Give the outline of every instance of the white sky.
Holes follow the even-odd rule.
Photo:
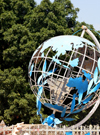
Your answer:
[[[80,10],[78,14],[78,16],[77,20],[80,22],[84,21],[85,22],[88,24],[92,24],[96,30],[100,30],[100,0],[71,0],[71,1],[76,9],[78,7]],[[37,4],[40,4],[41,0],[35,0]],[[54,0],[51,0],[52,3]]]

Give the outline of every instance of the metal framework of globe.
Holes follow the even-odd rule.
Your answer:
[[[30,85],[31,89],[35,95],[36,96],[37,114],[40,115],[42,123],[46,123],[50,126],[54,126],[61,123],[65,120],[66,121],[71,121],[76,119],[69,116],[73,116],[82,111],[89,108],[89,107],[93,106],[92,110],[89,113],[86,117],[79,122],[72,126],[67,128],[71,129],[71,128],[79,126],[89,119],[91,116],[95,111],[99,105],[100,97],[99,98],[100,93],[99,89],[100,85],[99,75],[100,69],[100,58],[99,60],[100,54],[100,45],[98,41],[94,35],[86,26],[82,26],[83,31],[82,32],[80,37],[72,35],[66,35],[54,37],[46,41],[38,47],[36,51],[33,54],[31,59],[29,63],[28,72]],[[41,103],[53,111],[54,112],[43,121],[42,120],[42,115],[40,114],[41,104]],[[85,33],[86,31],[90,36],[92,38],[93,42],[90,41],[84,38],[83,37]],[[59,113],[59,118],[56,118],[55,115],[58,111]]]

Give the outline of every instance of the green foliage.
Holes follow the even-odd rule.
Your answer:
[[[39,117],[36,116],[35,99],[35,98],[31,91],[30,94],[28,93],[29,89],[29,84],[27,83],[23,73],[23,70],[19,67],[17,68],[15,70],[15,68],[10,71],[7,69],[4,70],[4,72],[0,70],[0,103],[1,104],[0,109],[0,120],[3,119],[4,119],[7,124],[14,124],[19,121],[24,121],[26,123],[30,123],[30,120],[33,119],[33,122],[31,123],[37,123],[39,121]],[[34,120],[34,115],[37,119]]]
[[[37,6],[34,0],[0,0],[0,44],[1,42],[0,49],[0,121],[3,120],[8,124],[15,124],[18,122],[24,121],[26,123],[40,123],[39,119],[40,119],[36,114],[37,109],[36,108],[36,99],[29,87],[28,80],[28,72],[27,74],[28,68],[28,64],[33,52],[34,52],[37,47],[46,40],[54,36],[67,34],[69,35],[79,29],[82,25],[83,24],[88,25],[83,22],[83,23],[76,22],[77,14],[79,10],[77,7],[76,10],[70,0],[56,0],[52,3],[48,0],[42,0],[41,4]],[[47,112],[50,113],[47,108],[44,107],[40,110],[44,117],[46,117]],[[96,33],[96,35],[100,42],[100,38]],[[87,27],[93,28],[92,24]],[[74,28],[74,31],[72,29],[70,28]]]
[[[66,0],[64,0],[64,3],[60,1],[55,1],[52,3],[51,4],[50,0],[43,0],[40,5],[39,5],[35,8],[34,9],[31,15],[27,15],[26,18],[25,24],[29,29],[33,34],[34,32],[34,41],[36,41],[38,40],[37,46],[41,43],[50,38],[54,36],[66,34],[71,34],[71,29],[69,29],[69,21],[70,20],[71,21],[72,19],[72,23],[71,27],[73,27],[75,23],[75,20],[77,16],[77,13],[78,9],[74,9],[74,8],[70,1]],[[69,18],[69,20],[67,19]]]
[[[29,86],[27,78],[27,69],[30,58],[32,54],[36,47],[34,42],[32,33],[29,30],[24,24],[25,18],[26,15],[31,14],[32,11],[36,5],[34,1],[28,0],[23,1],[21,0],[1,0],[0,3],[0,31],[0,43],[1,41],[0,50],[0,100],[0,120],[4,119],[3,120],[7,123],[5,124],[15,124],[18,122],[24,121],[26,123],[31,123],[29,122],[35,123],[39,122],[39,117],[37,117],[36,112],[35,98],[30,89]],[[35,115],[35,120],[34,118]]]
[[[36,49],[35,48],[35,42],[33,40],[32,35],[26,27],[21,24],[16,24],[14,25],[5,32],[4,33],[4,39],[9,46],[8,47],[8,48],[3,51],[3,60],[4,60],[6,65],[9,65],[9,67],[14,66],[12,67],[16,67],[20,66],[25,68],[23,69],[26,69],[28,64],[29,58],[27,58],[28,54],[30,57],[32,53],[32,50]]]

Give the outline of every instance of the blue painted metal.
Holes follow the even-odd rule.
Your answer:
[[[94,83],[96,84],[98,76],[98,71],[97,66],[94,72]]]
[[[74,35],[83,30],[84,29],[79,29],[79,30],[73,33],[72,35]]]
[[[46,60],[45,60],[43,68],[43,72],[47,71],[46,70],[47,63]],[[45,73],[43,73],[43,74],[44,74]]]
[[[54,127],[58,124],[62,123],[62,121],[61,121],[57,118],[55,118],[54,121]]]
[[[75,36],[63,35],[64,36],[60,36],[54,37],[44,42],[42,49],[40,50],[41,54],[46,48],[47,50],[47,48],[52,46],[52,50],[55,51],[57,51],[57,54],[55,55],[59,56],[60,54],[64,55],[66,53],[66,49],[68,51],[71,51],[73,46],[74,49],[78,49],[79,47],[83,47],[84,46],[84,42],[85,42],[90,45],[93,46],[95,46],[93,43],[86,39],[79,37]]]
[[[66,109],[68,108],[65,107],[62,112],[61,115],[61,117],[65,117],[64,116],[66,112]]]
[[[31,66],[30,75],[31,78],[32,74],[32,73],[34,65],[33,63]]]
[[[54,114],[52,114],[46,118],[45,119],[42,124],[48,123],[47,124],[52,127],[54,126],[54,121],[55,117]]]
[[[88,85],[87,91],[87,95],[88,95],[91,88],[93,84],[94,80],[94,79],[95,78],[91,79]]]
[[[98,84],[97,84],[94,88],[89,91],[89,94],[91,94],[97,91],[100,87],[100,83]]]
[[[73,135],[72,131],[68,132],[66,132],[66,135]]]
[[[91,74],[90,73],[86,73],[86,71],[84,70],[81,71],[83,72],[85,77],[90,80],[92,79],[91,76]]]
[[[75,59],[70,61],[69,64],[73,67],[79,66],[78,65],[79,59],[77,58]]]
[[[71,113],[73,114],[81,112],[83,110],[84,106],[81,106],[81,108]]]
[[[55,105],[48,103],[44,103],[44,105],[50,108],[53,108],[60,111],[63,111],[65,109],[61,106],[58,106],[56,103]]]
[[[53,56],[52,60],[58,64],[61,65],[61,63],[57,58],[56,60],[55,56]]]
[[[62,66],[69,69],[69,67],[65,65]]]
[[[90,135],[90,132],[89,132],[84,135]]]
[[[94,95],[91,95],[84,100],[81,102],[84,104],[88,103],[92,98]]]
[[[70,78],[68,83],[67,84],[68,87],[75,87],[78,91],[79,95],[79,99],[78,100],[80,105],[82,99],[83,93],[86,92],[88,86],[88,82],[86,78],[84,82],[82,79],[82,77],[77,77],[75,78]]]
[[[74,118],[64,118],[64,120],[69,121],[77,120]]]
[[[99,57],[97,64],[98,62],[98,68],[100,72],[100,59]]]
[[[75,105],[75,98],[77,97],[75,93],[73,96],[73,98],[71,106],[71,114],[73,112]]]

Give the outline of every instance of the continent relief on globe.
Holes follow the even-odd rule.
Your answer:
[[[95,103],[97,96],[98,90],[100,86],[99,76],[100,68],[100,61],[99,57],[100,57],[98,50],[94,44],[88,40],[87,39],[75,36],[63,35],[64,36],[60,36],[54,37],[46,41],[38,47],[36,51],[33,54],[29,64],[29,76],[31,84],[31,88],[33,92],[37,97],[37,104],[38,112],[37,114],[41,116],[40,111],[41,107],[41,103],[56,112],[60,112],[62,116],[59,116],[65,120],[70,121],[74,120],[73,118],[69,118],[69,115],[78,113],[84,109],[86,109]],[[54,115],[52,115],[47,119],[55,119]],[[49,120],[46,119],[44,123]],[[65,116],[66,112],[68,114]]]

